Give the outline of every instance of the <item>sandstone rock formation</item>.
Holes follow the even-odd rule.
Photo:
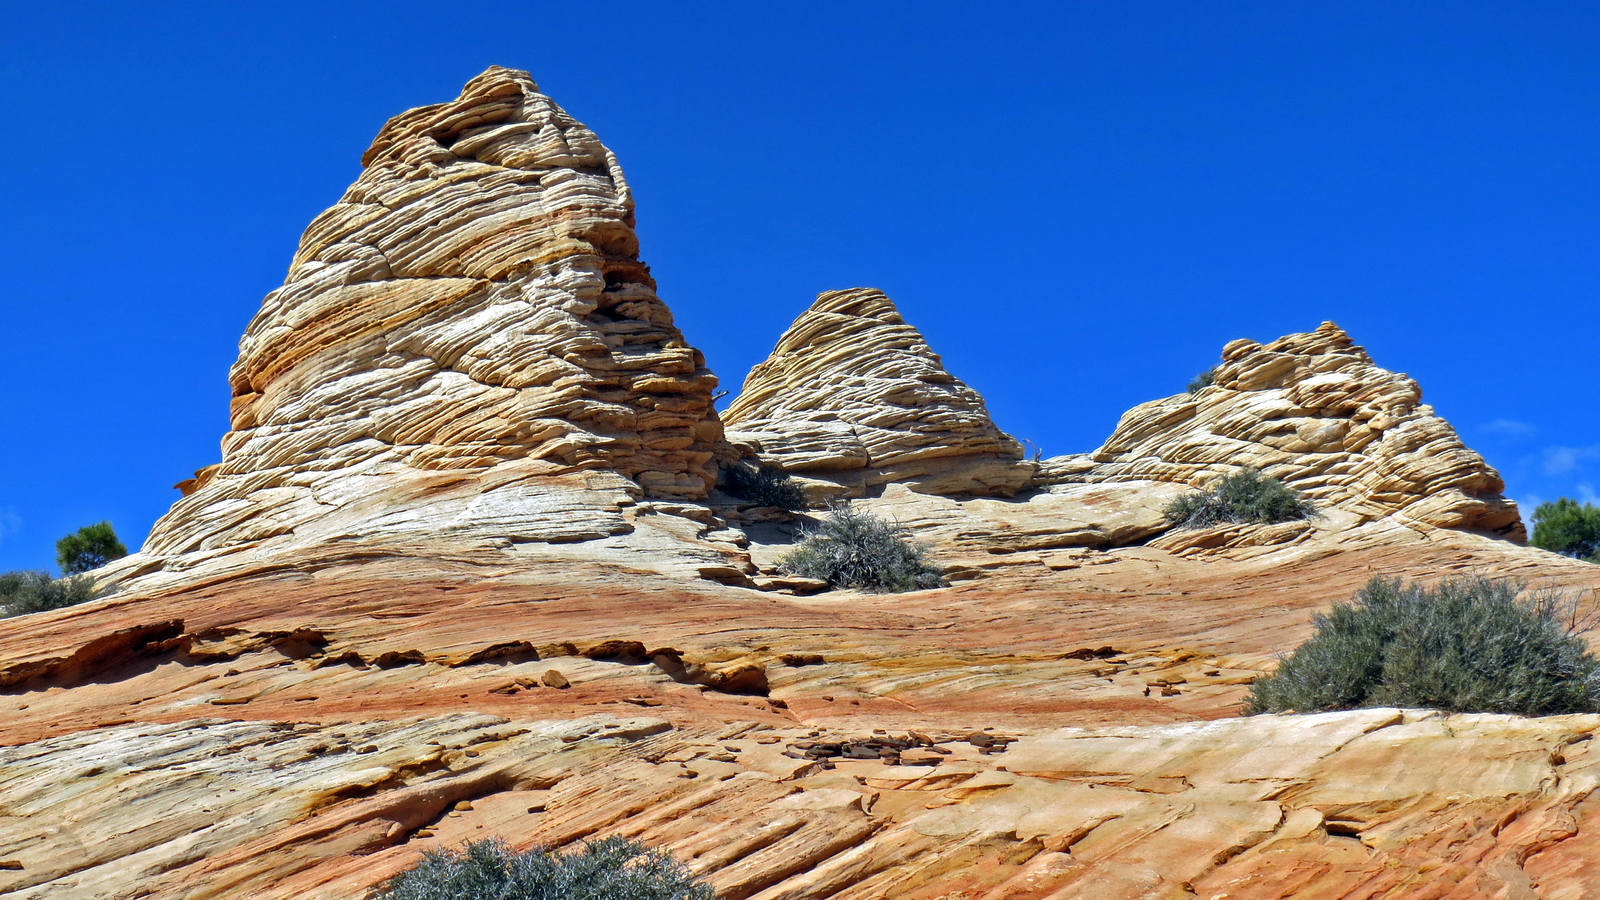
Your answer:
[[[183,554],[246,550],[257,556],[336,541],[574,541],[626,533],[636,500],[701,500],[716,476],[711,459],[722,429],[710,402],[715,379],[675,327],[638,252],[632,195],[614,155],[522,73],[495,67],[469,82],[455,101],[412,110],[387,122],[362,158],[364,170],[342,199],[308,226],[283,286],[269,294],[245,334],[232,372],[232,430],[222,439],[222,461],[180,486],[186,495],[152,530],[139,563],[148,568]]]
[[[877,289],[827,291],[783,333],[770,357],[750,372],[740,393],[724,414],[731,440],[749,444],[762,458],[795,475],[843,486],[847,496],[861,496],[886,483],[904,483],[929,494],[1012,495],[1027,484],[1033,472],[1018,443],[992,423],[981,396],[946,371],[919,331],[905,322],[890,299]]]
[[[1377,368],[1337,329],[1229,347],[1215,387],[1136,408],[1100,452],[1031,466],[879,293],[829,293],[794,327],[730,413],[762,454],[909,526],[950,572],[951,587],[883,598],[837,591],[800,598],[744,588],[747,558],[766,565],[793,537],[777,524],[733,530],[704,503],[721,428],[709,405],[712,379],[674,328],[635,253],[627,188],[609,153],[518,73],[495,69],[469,83],[460,100],[403,114],[383,129],[352,192],[309,229],[285,287],[271,295],[243,342],[223,463],[199,474],[138,555],[98,573],[119,592],[78,607],[0,620],[0,894],[23,898],[355,898],[431,850],[489,837],[559,848],[617,833],[673,852],[728,900],[1039,900],[1145,898],[1590,897],[1600,895],[1599,715],[1535,719],[1394,709],[1238,718],[1249,683],[1310,633],[1310,619],[1378,573],[1414,579],[1486,572],[1574,590],[1600,589],[1600,568],[1492,537],[1514,533],[1493,472],[1418,400],[1415,383]],[[1166,501],[1234,464],[1257,464],[1317,497],[1327,514],[1315,523],[1162,534]]]
[[[1093,455],[1048,460],[1040,474],[1040,483],[1135,481],[1178,483],[1200,487],[1237,466],[1256,467],[1302,491],[1324,508],[1338,508],[1365,522],[1388,516],[1433,526],[1476,530],[1520,540],[1525,536],[1516,504],[1502,496],[1504,482],[1480,455],[1466,448],[1449,424],[1421,402],[1421,390],[1413,379],[1380,369],[1346,333],[1331,322],[1310,333],[1289,335],[1265,345],[1241,339],[1226,345],[1211,387],[1139,405],[1125,414],[1112,436]]]
[[[1439,529],[1429,540],[1332,552],[1296,548],[1249,560],[1187,561],[1148,547],[1083,552],[1075,569],[1009,571],[885,602],[851,595],[790,599],[698,580],[570,566],[561,577],[531,583],[464,565],[421,568],[383,557],[251,574],[159,595],[128,593],[67,610],[0,621],[0,864],[0,892],[22,898],[351,898],[431,850],[487,836],[560,847],[609,833],[637,837],[675,853],[730,898],[1235,898],[1402,896],[1426,886],[1440,897],[1585,897],[1600,889],[1594,858],[1597,716],[1534,720],[1379,710],[1314,716],[1235,717],[1248,681],[1306,634],[1310,615],[1378,571],[1414,577],[1484,569],[1600,587],[1595,567],[1459,532]],[[683,676],[757,665],[766,672],[766,695],[730,692]]]

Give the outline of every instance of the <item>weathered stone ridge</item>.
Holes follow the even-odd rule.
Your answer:
[[[1239,466],[1254,466],[1302,491],[1325,508],[1336,507],[1363,522],[1390,516],[1438,527],[1478,530],[1520,540],[1526,536],[1515,503],[1503,496],[1504,482],[1479,454],[1466,447],[1452,427],[1421,400],[1421,389],[1412,378],[1382,369],[1339,327],[1328,321],[1312,332],[1288,335],[1265,345],[1246,339],[1228,343],[1209,387],[1139,405],[1125,414],[1107,442],[1091,455],[1050,459],[1041,468],[1040,483],[1146,481],[1202,485]]]
[[[251,544],[300,530],[330,516],[342,521],[327,532],[433,532],[508,526],[510,537],[567,540],[622,531],[616,510],[642,497],[699,500],[714,481],[713,451],[722,431],[711,402],[715,379],[677,329],[638,253],[632,195],[615,157],[595,136],[542,93],[526,73],[493,67],[470,82],[453,102],[411,110],[387,122],[363,157],[364,171],[342,198],[307,227],[283,286],[269,294],[245,334],[232,373],[232,430],[222,439],[223,461],[181,486],[187,495],[153,529],[145,553],[164,554]]]
[[[738,397],[725,413],[730,439],[751,445],[763,458],[796,475],[839,483],[858,496],[886,483],[904,482],[926,493],[1010,495],[1026,485],[1033,472],[1017,442],[994,425],[980,395],[948,372],[917,329],[907,323],[889,298],[877,289],[852,289],[822,293],[780,338],[770,357],[750,372]]]

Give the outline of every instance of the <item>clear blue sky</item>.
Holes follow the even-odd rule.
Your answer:
[[[681,327],[731,389],[819,290],[864,284],[886,289],[957,374],[983,392],[1001,426],[1055,454],[1093,449],[1130,405],[1177,391],[1233,337],[1264,339],[1338,320],[1385,366],[1418,377],[1428,400],[1504,473],[1517,500],[1592,495],[1600,488],[1600,374],[1595,363],[1600,277],[1600,8],[1591,3],[1175,2],[808,4],[537,3],[13,4],[0,40],[0,107],[12,148],[1,170],[4,346],[0,377],[0,569],[50,566],[57,536],[104,517],[134,546],[177,496],[170,485],[218,457],[237,339],[264,294],[280,282],[301,229],[357,176],[359,155],[390,114],[454,97],[462,83],[491,63],[522,68],[617,152],[637,193],[642,248]]]

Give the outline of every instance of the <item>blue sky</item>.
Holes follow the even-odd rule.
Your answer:
[[[1177,391],[1233,337],[1264,339],[1337,320],[1385,366],[1417,377],[1428,400],[1503,472],[1519,501],[1600,491],[1596,288],[1599,283],[1600,6],[1576,3],[1416,3],[608,4],[62,4],[17,5],[0,37],[0,115],[11,125],[8,163],[1,168],[4,351],[0,360],[0,569],[49,566],[57,536],[106,517],[133,546],[178,495],[168,486],[218,458],[237,339],[265,293],[280,282],[301,229],[358,175],[358,157],[387,116],[449,97],[490,63],[522,68],[617,152],[638,195],[641,245],[679,324],[731,389],[819,290],[867,284],[887,290],[958,375],[984,393],[999,424],[1052,455],[1095,448],[1128,406]]]

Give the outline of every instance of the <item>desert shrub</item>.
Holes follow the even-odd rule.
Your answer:
[[[95,598],[92,579],[80,576],[57,579],[42,571],[14,571],[0,574],[0,618],[62,608]]]
[[[58,563],[63,575],[70,576],[90,571],[127,555],[127,550],[117,537],[110,523],[103,521],[83,528],[57,541]]]
[[[1526,593],[1519,583],[1468,577],[1442,581],[1433,587],[1375,577],[1350,600],[1315,618],[1313,636],[1282,661],[1274,674],[1256,680],[1246,707],[1252,713],[1291,710],[1303,712],[1383,706],[1427,707],[1453,711],[1544,715],[1600,709],[1600,665],[1579,635],[1590,626],[1592,607],[1555,593]]]
[[[1182,527],[1204,527],[1223,522],[1274,523],[1311,518],[1317,515],[1315,507],[1292,488],[1253,469],[1241,469],[1220,479],[1209,490],[1177,497],[1165,508],[1168,520]]]
[[[818,526],[804,533],[798,546],[779,561],[779,568],[786,573],[824,580],[836,587],[857,588],[875,592],[899,592],[936,587],[941,584],[941,573],[928,560],[926,549],[908,539],[903,528],[871,514],[842,505],[834,508]]]
[[[758,466],[741,461],[720,470],[719,486],[728,493],[761,506],[770,506],[797,512],[806,508],[805,496],[799,486],[794,483],[788,473],[771,466]]]
[[[459,851],[428,851],[416,866],[394,877],[379,890],[372,900],[716,900],[711,888],[692,879],[685,868],[665,854],[615,836],[591,843],[569,854],[552,854],[536,848],[521,854],[497,839],[468,843]]]
[[[1569,498],[1563,498],[1540,504],[1533,514],[1534,529],[1530,542],[1535,546],[1573,557],[1600,563],[1600,508],[1590,504],[1581,504]]]
[[[1186,388],[1187,392],[1192,394],[1197,393],[1204,388],[1214,384],[1217,367],[1213,366],[1197,375],[1189,382]]]

